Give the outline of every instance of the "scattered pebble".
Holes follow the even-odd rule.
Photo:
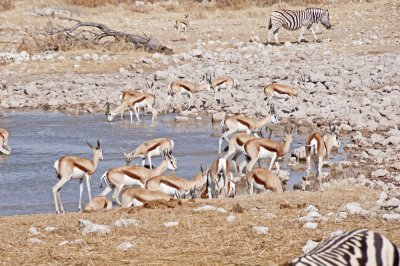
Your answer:
[[[168,228],[169,227],[174,227],[178,226],[179,222],[177,221],[169,221],[171,222],[166,222],[165,221],[164,226]]]
[[[31,227],[30,226],[29,231],[32,235],[38,235],[39,233],[39,232],[35,227]]]
[[[138,226],[138,221],[136,219],[132,219],[122,218],[118,220],[117,220],[114,222],[115,226],[119,227],[134,226]]]
[[[261,234],[267,234],[268,232],[268,227],[257,226],[253,226],[253,229],[256,233]]]
[[[94,224],[90,221],[89,220],[85,220],[81,219],[83,220],[79,220],[81,228],[82,227],[84,227],[81,234],[86,235],[93,233],[100,234],[98,235],[109,234],[111,231],[111,229],[107,226],[106,225]]]
[[[313,230],[317,228],[318,226],[318,224],[316,223],[310,222],[306,222],[308,223],[305,223],[303,227],[307,229],[311,229]]]
[[[28,243],[33,244],[41,244],[45,242],[40,239],[36,238],[29,238],[28,241]]]
[[[214,206],[210,205],[204,205],[206,206],[199,207],[193,210],[195,212],[213,211],[215,211],[223,213],[227,213],[227,212],[224,208],[218,207],[218,208]]]
[[[117,246],[117,249],[121,251],[126,251],[130,249],[134,248],[134,244],[133,244],[130,242],[126,242],[128,241],[124,242]]]
[[[306,244],[302,249],[303,253],[305,254],[309,252],[317,246],[319,242],[317,242],[312,240],[308,240]]]
[[[235,221],[236,221],[237,217],[234,215],[229,215],[226,220],[227,220],[227,222],[231,223]]]

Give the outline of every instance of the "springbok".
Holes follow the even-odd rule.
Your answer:
[[[0,110],[2,113],[4,117],[5,115],[5,113],[1,106],[2,100],[3,102],[4,96],[5,96],[3,91],[7,89],[7,85],[6,84],[2,84],[1,86],[0,93]]]
[[[96,210],[107,209],[112,209],[112,201],[107,198],[103,196],[97,196],[92,199],[92,203],[93,207],[90,206],[90,203],[87,204],[84,209],[86,211]]]
[[[216,78],[215,77],[215,72],[214,74],[214,78],[211,83],[210,86],[209,92],[212,93],[213,91],[215,100],[217,101],[217,91],[220,94],[221,89],[227,89],[233,98],[233,93],[232,89],[234,88],[236,84],[234,79],[228,76],[223,76]]]
[[[57,214],[61,213],[57,202],[59,202],[62,213],[65,213],[63,206],[61,201],[60,192],[61,187],[71,179],[79,179],[80,185],[79,205],[78,207],[81,212],[81,204],[83,189],[83,179],[86,178],[86,182],[88,193],[90,205],[93,209],[92,199],[91,196],[90,179],[92,174],[96,171],[98,164],[99,160],[103,160],[103,153],[101,149],[99,140],[97,140],[97,147],[92,146],[88,141],[87,144],[93,152],[93,159],[82,158],[74,156],[64,156],[59,159],[55,161],[54,166],[57,176],[60,180],[52,187],[56,210]]]
[[[126,97],[120,105],[119,105],[113,110],[108,113],[108,121],[111,122],[116,115],[122,112],[126,109],[129,109],[131,123],[133,123],[133,110],[139,123],[141,121],[139,117],[139,111],[138,113],[139,108],[143,108],[147,107],[152,113],[152,121],[156,121],[155,120],[157,116],[157,111],[154,107],[155,100],[155,96],[150,93],[143,93],[136,96],[132,96]]]
[[[273,83],[264,87],[264,93],[266,97],[263,99],[268,101],[272,98],[283,99],[285,100],[285,105],[288,100],[290,100],[293,96],[297,96],[300,92],[298,90],[292,87],[285,85],[274,83]]]
[[[185,197],[190,194],[192,194],[200,189],[201,186],[206,182],[208,169],[204,172],[202,167],[200,165],[200,172],[190,180],[186,180],[186,179],[175,176],[155,176],[149,179],[146,183],[146,189],[151,190],[159,190],[163,192],[172,197],[176,197],[181,198],[183,194]]]
[[[105,172],[101,178],[101,182],[105,182],[106,187],[100,195],[104,196],[108,195],[114,188],[114,192],[112,197],[120,206],[121,204],[118,197],[124,186],[139,186],[143,188],[145,187],[145,184],[151,177],[160,175],[168,169],[174,171],[177,169],[176,162],[176,158],[174,157],[165,150],[162,154],[163,160],[157,168],[153,169],[149,169],[142,166],[124,166],[111,169]]]
[[[230,171],[230,165],[228,160],[221,158],[214,160],[212,164],[210,169],[207,174],[207,184],[206,182],[208,197],[211,198],[217,198],[221,196],[226,197],[235,197],[235,185],[232,174]]]
[[[188,95],[189,99],[188,109],[191,107],[195,99],[194,94],[198,93],[198,92],[206,90],[210,92],[211,77],[207,72],[201,81],[202,82],[206,79],[206,83],[200,83],[202,84],[197,85],[193,83],[187,81],[179,80],[171,82],[168,88],[168,93],[167,104],[170,100],[170,99],[176,95],[182,96],[184,94]]]
[[[126,98],[131,97],[137,97],[146,93],[150,94],[154,96],[154,82],[149,83],[146,79],[145,86],[147,87],[147,91],[145,92],[142,90],[131,90],[123,91],[120,96],[120,98],[121,104]],[[143,109],[144,115],[147,116],[146,105]],[[121,119],[123,119],[123,115],[125,110],[122,110],[121,115]],[[137,107],[137,111],[140,116],[140,111],[139,107]]]
[[[186,37],[186,33],[189,27],[190,27],[190,23],[188,17],[190,16],[187,14],[185,14],[185,18],[184,20],[180,19],[177,19],[175,22],[174,28],[177,32],[178,34],[183,31],[183,32]],[[181,39],[182,41],[182,38]]]
[[[0,128],[0,154],[10,155],[11,153],[11,149],[8,143],[9,134],[7,130],[3,128]]]
[[[282,193],[284,191],[283,186],[286,179],[280,177],[275,173],[269,170],[262,168],[256,168],[247,174],[246,181],[248,189],[250,195],[252,195],[255,189],[259,191],[270,190],[274,192]]]
[[[138,158],[138,157],[142,158],[142,166],[146,165],[145,164],[145,160],[147,157],[150,168],[153,168],[151,158],[155,156],[161,156],[163,151],[167,151],[171,155],[172,155],[174,144],[173,140],[166,138],[159,138],[147,141],[146,141],[141,144],[134,150],[132,152],[126,153],[122,146],[121,149],[123,152],[126,165],[130,164],[133,158]]]
[[[244,147],[244,145],[247,141],[258,138],[257,136],[246,134],[248,133],[238,133],[229,139],[229,149],[227,153],[223,156],[224,159],[228,159],[233,155],[232,159],[231,159],[234,165],[235,171],[238,173],[242,173],[242,170],[245,165],[241,164],[240,165],[239,169],[237,169],[237,162],[238,158],[241,154],[245,154]]]
[[[245,132],[248,134],[254,133],[253,134],[258,137],[256,131],[261,131],[264,126],[267,131],[267,124],[272,123],[276,124],[280,122],[277,117],[275,112],[274,105],[271,105],[270,110],[270,114],[269,114],[261,120],[257,120],[252,118],[248,118],[242,115],[236,115],[229,117],[225,118],[221,123],[221,127],[223,133],[219,140],[219,144],[218,153],[221,153],[221,147],[224,139],[229,143],[228,137],[232,134],[238,132]]]
[[[124,190],[122,193],[121,199],[122,203],[122,208],[127,208],[132,206],[141,206],[145,203],[150,201],[161,200],[169,201],[171,197],[163,192],[158,190],[154,191],[149,190],[142,188],[136,187],[132,187]]]
[[[318,157],[317,162],[317,176],[319,187],[321,192],[323,191],[321,178],[320,176],[323,164],[324,159],[328,157],[333,147],[340,148],[341,144],[338,138],[339,131],[336,125],[331,124],[330,126],[331,133],[326,135],[322,137],[316,132],[312,132],[308,139],[306,143],[306,150],[307,172],[307,177],[309,176],[311,168],[311,157],[314,156]]]
[[[247,163],[247,174],[253,169],[254,165],[258,160],[267,158],[271,159],[270,165],[268,170],[272,170],[272,166],[273,166],[277,158],[284,156],[288,152],[293,139],[293,135],[296,130],[296,126],[291,132],[289,127],[286,128],[286,133],[284,137],[282,142],[277,142],[270,139],[261,138],[248,141],[244,146],[245,151],[247,158],[246,157]],[[276,167],[279,172],[279,165],[276,161]]]

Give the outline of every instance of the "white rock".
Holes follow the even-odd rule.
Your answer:
[[[231,223],[235,221],[236,221],[237,217],[234,215],[229,215],[226,220],[227,220],[227,222]]]
[[[199,207],[193,210],[195,212],[213,211],[216,211],[217,209],[217,207],[210,205],[204,205],[206,206]]]
[[[384,177],[391,174],[390,173],[387,169],[378,169],[376,170],[371,172],[371,177],[373,178]]]
[[[203,56],[203,50],[199,49],[195,49],[191,51],[190,54],[192,57],[197,57],[199,58]]]
[[[133,226],[138,226],[138,221],[136,219],[132,219],[122,218],[118,220],[117,220],[114,222],[115,226],[120,227]]]
[[[309,205],[305,210],[307,213],[316,212],[318,212],[318,209],[313,205]]]
[[[383,203],[382,207],[386,209],[394,209],[400,206],[400,200],[394,197],[390,198],[390,199]]]
[[[268,227],[257,226],[253,226],[253,229],[256,233],[261,234],[267,234],[268,232]]]
[[[317,228],[318,226],[318,224],[316,223],[310,222],[306,222],[308,223],[305,223],[303,227],[307,229],[312,229],[312,230]]]
[[[385,213],[387,214],[383,214],[382,217],[383,220],[392,221],[400,221],[400,213],[393,214]]]
[[[174,227],[178,226],[179,222],[177,221],[172,221],[168,222],[165,222],[164,225],[166,227]]]
[[[341,234],[344,232],[341,230],[335,230],[337,231],[333,231],[330,235],[330,237],[333,237]]]
[[[82,227],[84,227],[81,234],[86,235],[94,233],[101,235],[105,234],[109,234],[111,231],[111,229],[107,226],[106,225],[94,224],[90,221],[81,219],[82,220],[79,220],[81,228]]]
[[[30,84],[25,88],[24,93],[29,96],[37,95],[39,94],[39,90],[37,88],[35,84],[32,83]]]
[[[56,227],[48,226],[47,226],[43,229],[48,232],[52,232],[58,229]]]
[[[336,219],[340,221],[344,220],[348,217],[348,213],[346,212],[340,211],[342,212],[338,212],[335,217]]]
[[[319,212],[313,211],[311,213],[310,211],[307,215],[307,216],[315,219],[316,218],[321,218],[321,214],[317,213]]]
[[[312,240],[308,240],[306,244],[302,249],[303,253],[305,254],[309,252],[315,248],[320,243]]]
[[[353,203],[348,203],[344,205],[341,209],[342,211],[346,211],[351,214],[355,215],[362,214],[365,210],[361,207],[359,203],[351,202]]]
[[[40,239],[36,238],[29,238],[28,241],[28,243],[33,244],[41,244],[45,242]]]
[[[35,227],[31,227],[30,226],[29,231],[32,235],[36,235],[40,233],[39,232]]]
[[[134,246],[131,242],[126,242],[128,241],[124,242],[117,246],[117,249],[121,251],[126,251],[135,247]]]
[[[272,213],[266,213],[264,216],[265,219],[273,219],[278,217],[274,214]]]

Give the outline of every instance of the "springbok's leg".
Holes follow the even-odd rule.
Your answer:
[[[147,156],[150,168],[151,169],[153,169],[152,162],[150,154],[147,155]]]
[[[58,201],[62,207],[61,198],[56,194],[59,194],[59,191],[64,184],[70,180],[70,178],[66,178],[64,179],[62,178],[52,187],[55,204],[56,211],[59,215],[60,211],[59,207],[58,205]]]
[[[323,192],[322,181],[321,173],[322,169],[323,161],[323,157],[321,156],[319,156],[318,159],[317,176],[318,181],[319,185],[320,191]]]
[[[83,190],[83,178],[79,179],[79,202],[78,209],[80,213],[82,209],[81,205]]]
[[[242,161],[239,165],[239,174],[242,174],[243,173],[243,169],[245,168],[247,163],[246,159]]]
[[[307,178],[310,174],[311,166],[311,156],[309,155],[308,154],[306,158],[307,166]]]
[[[139,115],[138,108],[134,107],[134,111],[138,122],[142,122],[141,121],[139,117]]]
[[[276,160],[277,156],[276,152],[271,159],[270,165],[269,168],[270,172],[271,171],[274,164]]]
[[[143,156],[142,159],[142,166],[145,166],[146,156]]]
[[[259,158],[252,158],[248,164],[247,165],[247,173],[251,172],[254,166],[258,159]]]
[[[60,204],[61,213],[63,213],[64,215],[65,211],[63,207],[63,205],[61,201],[60,190],[57,192],[58,200]]]
[[[130,120],[132,124],[133,122],[133,113],[132,109],[129,109],[130,116]]]
[[[93,204],[91,194],[91,189],[90,182],[91,176],[88,174],[86,174],[86,183],[88,194],[90,205],[93,210]]]
[[[107,182],[106,186],[108,186],[103,190],[104,191],[99,194],[102,196],[107,196],[112,190],[112,189],[108,184]]]
[[[120,206],[122,205],[121,202],[120,202],[118,197],[120,193],[124,186],[124,184],[122,184],[120,185],[115,187],[114,193],[113,193],[112,197],[116,203]]]

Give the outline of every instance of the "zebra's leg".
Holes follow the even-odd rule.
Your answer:
[[[304,37],[304,33],[305,27],[303,26],[301,27],[301,31],[298,41],[298,43],[302,43],[300,42],[305,41]]]
[[[313,27],[309,27],[309,32],[310,30],[313,35],[315,39],[315,41],[319,43],[320,42],[321,42],[316,35],[313,29],[311,28]]]
[[[278,31],[275,31],[274,35],[276,43],[276,44],[280,44],[278,38]]]

